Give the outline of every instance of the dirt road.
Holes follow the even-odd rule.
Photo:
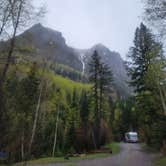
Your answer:
[[[100,159],[96,159],[88,161],[80,161],[75,165],[82,166],[152,166],[153,164],[153,160],[155,159],[156,155],[151,153],[146,153],[142,148],[140,144],[132,144],[122,143],[121,146],[121,152],[117,155],[115,155],[111,157]]]
[[[115,155],[105,158],[99,158],[90,160],[86,160],[78,161],[74,163],[68,164],[50,164],[46,166],[151,166],[153,165],[153,161],[156,157],[156,154],[155,154],[148,152],[148,153],[144,151],[140,144],[134,144],[122,143],[120,144],[121,148],[121,152],[119,154]]]

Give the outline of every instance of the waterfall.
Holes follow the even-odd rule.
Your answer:
[[[80,58],[82,65],[82,76],[85,72],[85,68],[84,57],[85,56],[84,53],[82,53],[80,54]]]

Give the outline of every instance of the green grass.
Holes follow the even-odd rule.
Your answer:
[[[73,162],[81,160],[85,160],[90,159],[100,158],[109,157],[111,155],[116,154],[120,152],[120,148],[118,143],[112,142],[114,143],[112,143],[108,145],[105,146],[111,148],[112,148],[112,152],[113,152],[112,154],[108,153],[102,153],[90,154],[78,157],[70,157],[69,160],[64,159],[64,157],[50,157],[37,159],[29,161],[28,160],[28,164],[33,165],[41,164],[56,163],[66,163],[67,165],[68,166],[75,166],[75,162],[74,164]],[[17,163],[19,164],[15,164],[14,166],[20,166],[23,164],[21,163]]]
[[[160,159],[155,162],[155,166],[166,166],[166,157],[164,157]]]
[[[92,159],[98,158],[102,157],[101,158],[110,156],[110,154],[102,153],[100,154],[93,154],[87,155],[83,157],[70,157],[69,160],[64,159],[64,157],[50,157],[37,159],[28,161],[28,164],[33,165],[41,164],[56,163],[66,163],[70,165],[74,165],[75,164],[69,162],[72,162],[81,160]],[[19,164],[15,164],[14,166],[20,166],[23,164],[21,163],[17,163]]]
[[[142,144],[142,148],[148,153],[152,153],[151,152],[155,154],[155,153],[158,154],[160,153],[159,150],[156,149],[152,147],[145,145],[147,144]],[[157,166],[166,166],[166,156],[164,157],[162,157],[154,161],[154,165]]]
[[[120,152],[120,148],[119,143],[114,142],[105,146],[112,149],[112,154],[116,154]]]

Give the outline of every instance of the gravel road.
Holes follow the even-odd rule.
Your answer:
[[[46,166],[152,166],[153,164],[153,160],[157,157],[156,154],[148,152],[145,152],[142,148],[140,144],[134,144],[124,143],[120,143],[121,151],[119,154],[115,155],[105,158],[100,158],[88,160],[83,160],[79,161],[69,164],[49,164]]]

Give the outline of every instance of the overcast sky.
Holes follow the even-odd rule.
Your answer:
[[[142,20],[143,6],[140,0],[40,0],[46,3],[48,13],[47,11],[45,21],[42,23],[46,26],[54,29],[63,33],[63,35],[66,39],[67,44],[74,47],[79,48],[89,48],[95,44],[100,43],[104,44],[106,46],[110,49],[119,52],[124,58],[129,48],[132,44],[133,39],[135,30]]]

